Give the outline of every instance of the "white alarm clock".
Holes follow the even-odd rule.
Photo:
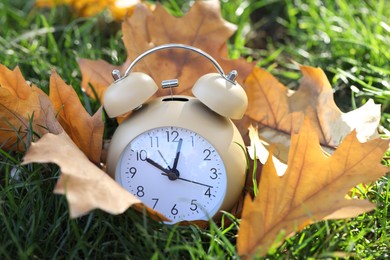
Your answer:
[[[246,171],[246,159],[243,139],[231,119],[241,119],[247,107],[247,97],[245,91],[235,80],[237,72],[233,71],[227,75],[213,58],[201,50],[188,45],[176,44],[166,44],[151,49],[137,57],[130,65],[122,77],[118,71],[113,71],[114,81],[105,92],[103,102],[105,110],[109,117],[115,117],[133,111],[117,128],[112,138],[107,157],[107,172],[126,189],[137,197],[146,205],[161,213],[172,222],[206,220],[219,217],[221,210],[229,211],[236,202],[244,187]],[[169,95],[146,102],[159,88],[151,77],[143,73],[130,71],[137,62],[151,53],[171,48],[179,48],[198,53],[210,61],[219,72],[207,74],[198,79],[192,89],[194,97],[188,96]],[[162,88],[178,87],[178,81],[170,79],[162,82]]]

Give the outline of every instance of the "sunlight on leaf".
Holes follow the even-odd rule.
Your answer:
[[[278,176],[282,176],[287,169],[287,165],[288,149],[290,145],[290,138],[286,136],[286,137],[283,141],[279,139],[281,141],[276,143],[277,139],[275,138],[273,143],[268,143],[265,141],[260,139],[259,136],[258,129],[256,129],[252,126],[250,126],[249,129],[250,146],[248,146],[248,152],[251,158],[254,159],[256,153],[256,158],[264,165],[268,159],[270,147],[272,146],[272,159]]]

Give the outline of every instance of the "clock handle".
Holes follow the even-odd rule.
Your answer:
[[[216,113],[228,118],[237,119],[242,118],[246,110],[248,103],[247,95],[244,90],[236,81],[237,73],[236,69],[226,75],[221,67],[215,59],[205,52],[197,48],[188,45],[172,43],[158,46],[151,49],[143,53],[133,60],[126,70],[122,77],[118,70],[114,70],[112,74],[115,81],[109,86],[104,95],[103,100],[104,107],[109,117],[115,117],[128,112],[138,107],[148,100],[158,89],[157,85],[150,76],[139,72],[131,72],[132,68],[142,59],[146,56],[159,50],[175,48],[183,49],[195,52],[209,60],[214,66],[219,73],[210,73],[203,76],[197,80],[192,89],[192,93],[205,105]],[[177,85],[177,83],[169,81],[167,84]]]
[[[168,44],[160,45],[158,46],[148,50],[140,55],[135,59],[133,60],[126,70],[123,76],[124,77],[128,76],[131,71],[133,68],[140,60],[149,55],[160,50],[177,48],[175,49],[183,49],[195,52],[199,54],[209,60],[214,66],[222,77],[229,82],[233,84],[237,84],[235,80],[238,74],[236,70],[231,71],[230,73],[226,75],[223,70],[222,68],[214,58],[207,53],[198,48],[191,46],[183,44],[171,43],[173,44]]]

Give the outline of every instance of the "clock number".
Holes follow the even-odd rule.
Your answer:
[[[152,198],[153,201],[155,201],[153,207],[154,210],[159,200],[158,198]]]
[[[191,139],[192,147],[194,147],[194,136],[191,136]]]
[[[143,197],[145,195],[144,192],[144,187],[143,186],[139,186],[137,187],[137,191],[136,195],[139,197]]]
[[[171,210],[171,214],[173,215],[177,215],[178,213],[178,209],[176,207],[177,204],[174,204],[173,208]]]
[[[203,154],[205,154],[204,160],[208,161],[212,159],[209,158],[211,154],[211,152],[209,149],[205,149],[203,152]]]
[[[209,186],[208,188],[204,194],[205,195],[209,197],[210,199],[211,195],[211,189]]]
[[[135,167],[131,167],[129,170],[129,173],[132,174],[131,178],[134,178],[135,174],[136,174],[137,170]]]
[[[210,169],[211,173],[210,178],[214,180],[218,177],[217,170],[216,168],[212,168]]]
[[[167,142],[177,142],[180,141],[176,139],[180,136],[179,135],[178,131],[175,130],[171,132],[170,131],[166,131],[167,137]]]
[[[158,136],[152,137],[153,136],[148,137],[150,138],[150,147],[155,147],[153,146],[159,147],[159,141]]]
[[[195,199],[191,200],[191,205],[190,210],[195,211],[196,211],[198,207],[196,203],[196,201],[198,200]]]
[[[147,152],[144,150],[139,150],[141,151],[136,151],[136,157],[137,161],[142,160],[140,161],[145,161],[147,158]]]

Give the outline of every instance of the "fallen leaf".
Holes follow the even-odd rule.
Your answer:
[[[18,67],[12,71],[0,64],[0,145],[3,150],[15,150],[24,151],[28,143],[49,132],[57,134],[62,132],[62,128],[56,119],[54,109],[47,95],[40,89],[34,85],[30,86],[25,80]]]
[[[303,124],[299,134],[292,133],[291,146],[286,171],[283,176],[277,176],[272,157],[272,151],[263,168],[259,185],[259,192],[253,201],[248,195],[245,200],[237,242],[238,252],[242,257],[252,257],[256,255],[265,255],[279,233],[283,231],[283,238],[289,236],[299,229],[310,223],[326,219],[350,218],[371,210],[376,207],[367,200],[347,199],[346,195],[349,190],[360,183],[366,183],[377,180],[387,172],[388,168],[379,163],[389,144],[389,140],[376,139],[361,143],[357,138],[356,130],[346,136],[333,154],[329,157],[324,154],[319,144],[319,140],[310,120],[306,119]]]
[[[255,68],[245,81],[244,85],[248,95],[248,109],[246,113],[247,120],[246,125],[240,129],[247,127],[251,123],[255,123],[259,124],[259,133],[263,139],[269,143],[279,144],[288,148],[289,144],[284,140],[288,140],[291,132],[296,131],[300,128],[305,116],[309,118],[312,124],[312,128],[317,134],[323,147],[327,147],[330,154],[340,143],[347,134],[356,128],[358,139],[363,142],[378,136],[377,131],[380,118],[380,105],[376,105],[371,99],[359,109],[346,113],[341,112],[335,103],[333,97],[333,91],[329,82],[326,77],[325,73],[319,68],[315,68],[307,66],[300,66],[303,76],[299,87],[297,91],[291,91],[265,70],[259,68]],[[284,144],[277,140],[278,138],[283,139]]]
[[[86,17],[90,16],[94,16],[100,13],[105,10],[108,10],[114,20],[120,20],[127,15],[131,15],[134,10],[135,6],[144,1],[136,0],[37,0],[35,4],[38,7],[54,7],[60,5],[68,5],[75,11],[77,15]],[[146,2],[145,5],[152,9],[154,8],[154,5]]]
[[[100,159],[102,148],[102,140],[104,128],[104,124],[102,118],[102,110],[101,108],[91,117],[81,103],[75,90],[70,86],[65,83],[55,71],[53,71],[50,80],[50,98],[57,113],[57,117],[60,123],[76,145],[80,148],[89,159],[96,164],[100,163]]]
[[[34,163],[32,162],[43,163],[56,163],[61,169],[61,174],[55,188],[54,192],[58,194],[64,194],[68,200],[70,216],[74,218],[84,215],[96,208],[103,210],[111,214],[118,214],[122,213],[130,207],[133,206],[139,210],[144,208],[153,217],[160,220],[166,220],[163,216],[151,209],[144,207],[141,201],[126,190],[91,162],[64,131],[60,135],[46,134],[36,143],[32,143],[30,148],[24,158],[23,164]]]
[[[90,96],[95,97],[94,90],[98,95],[100,101],[105,90],[113,81],[111,75],[112,69],[119,69],[123,74],[131,61],[144,52],[159,45],[170,43],[179,43],[194,46],[208,53],[221,65],[226,74],[232,70],[237,70],[239,74],[239,80],[243,80],[252,70],[253,64],[247,62],[243,59],[229,60],[226,45],[226,41],[234,32],[237,27],[221,18],[219,1],[196,1],[185,16],[177,18],[169,14],[159,3],[153,11],[142,5],[137,6],[132,16],[125,19],[122,24],[123,38],[127,53],[127,60],[122,66],[114,66],[102,61],[93,61],[80,59],[79,63],[83,77],[82,86]],[[158,85],[165,79],[179,79],[180,86],[174,89],[174,94],[191,95],[191,88],[198,78],[204,74],[217,71],[212,64],[199,54],[190,51],[173,49],[157,51],[146,57],[135,66],[133,71],[141,71],[151,76]],[[169,90],[160,89],[156,95],[170,95]]]

